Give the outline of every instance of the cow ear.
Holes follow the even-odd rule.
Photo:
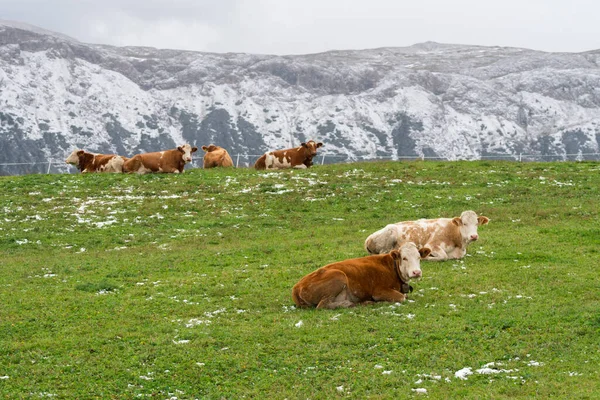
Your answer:
[[[427,248],[428,247],[424,247],[419,250],[419,251],[421,258],[424,259],[428,257],[431,253],[431,249]]]
[[[316,145],[317,149],[318,148],[323,146],[323,143],[322,142],[318,142]]]
[[[202,148],[205,152],[208,151],[208,147],[204,145],[203,144]]]
[[[391,250],[389,253],[390,257],[391,255],[393,259],[397,259],[401,258],[401,254],[400,250],[398,250],[394,249],[396,250]]]
[[[182,146],[178,146],[177,149],[179,152],[184,153],[184,151]]]
[[[193,148],[192,146],[191,152],[193,153],[197,151],[198,149],[198,147],[194,146]]]
[[[454,218],[453,218],[451,222],[455,225],[457,226],[461,226],[462,225],[462,221],[460,217],[456,217]]]
[[[79,156],[83,155],[85,152],[84,150],[80,150],[75,153]]]
[[[306,143],[307,142],[302,142],[301,145],[303,147],[308,147]]]
[[[478,220],[479,225],[484,225],[488,223],[489,222],[489,218],[484,216],[480,216],[479,215]]]

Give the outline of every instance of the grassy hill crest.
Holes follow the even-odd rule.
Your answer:
[[[212,170],[192,169],[181,175],[31,175],[0,178],[0,305],[0,397],[13,398],[55,395],[59,398],[337,398],[412,398],[425,388],[430,398],[594,398],[600,389],[598,338],[600,334],[598,263],[600,165],[591,163],[429,162],[377,162],[318,166],[305,170],[260,172],[249,169]],[[470,246],[465,260],[421,263],[424,275],[407,302],[329,311],[294,309],[290,295],[292,286],[305,274],[331,262],[365,255],[364,238],[389,223],[420,218],[452,217],[469,208],[490,218],[490,224],[479,228],[480,240]]]

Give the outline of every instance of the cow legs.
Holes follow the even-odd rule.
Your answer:
[[[347,287],[344,287],[338,295],[334,297],[328,297],[321,300],[317,306],[317,308],[321,308],[334,309],[339,307],[348,308],[357,305],[350,300],[349,300],[348,296]]]
[[[334,309],[340,307],[348,308],[349,307],[353,307],[355,304],[350,300],[348,290],[348,279],[344,272],[337,270],[328,270],[323,276],[326,280],[326,289],[323,294],[324,295],[319,302],[316,307],[321,308]]]
[[[322,270],[319,274],[312,277],[307,281],[302,281],[293,289],[292,296],[296,304],[301,307],[314,306],[318,308],[323,308],[332,309],[340,307],[351,307],[355,305],[351,300],[348,288],[348,279],[344,272],[337,270]]]
[[[401,302],[405,301],[406,297],[403,293],[392,289],[387,290],[382,290],[377,292],[373,294],[373,300],[378,302],[382,301],[389,302]]]
[[[426,260],[437,261],[444,261],[448,259],[449,259],[449,257],[445,250],[443,249],[438,245],[434,246],[429,246],[427,245],[423,247],[427,247],[431,248],[431,252],[429,256],[425,258]]]

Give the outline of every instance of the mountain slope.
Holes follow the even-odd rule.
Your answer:
[[[339,51],[299,56],[283,56],[205,53],[137,47],[115,47],[80,43],[75,40],[22,26],[0,22],[0,163],[61,160],[76,146],[97,152],[114,152],[125,155],[170,148],[187,141],[198,146],[215,142],[233,153],[258,155],[267,150],[298,145],[301,141],[312,138],[325,142],[322,152],[330,155],[328,162],[380,157],[439,157],[445,159],[493,157],[517,157],[520,153],[544,156],[548,159],[566,159],[568,154],[576,154],[598,153],[600,138],[600,51],[581,53],[546,53],[524,49],[424,43],[408,47],[352,51]],[[254,162],[253,155],[241,162]]]

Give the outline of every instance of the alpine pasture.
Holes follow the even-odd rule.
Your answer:
[[[599,163],[415,162],[362,163],[315,166],[309,169],[266,172],[249,169],[187,169],[184,174],[144,175],[96,174],[0,177],[0,396],[4,398],[120,398],[202,399],[273,398],[284,399],[387,398],[596,398],[600,392],[600,336],[599,225],[600,171]],[[332,262],[365,255],[364,238],[389,223],[413,219],[458,216],[466,209],[491,218],[463,260],[420,263],[424,275],[403,304],[382,303],[337,310],[295,309],[290,288],[307,273]]]

